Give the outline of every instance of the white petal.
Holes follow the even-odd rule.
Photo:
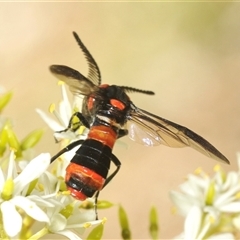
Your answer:
[[[208,238],[210,240],[235,240],[235,238],[233,234],[231,233],[224,233],[220,234],[214,235]]]
[[[12,237],[18,234],[20,231],[22,227],[22,219],[21,215],[17,212],[15,206],[11,202],[7,201],[6,201],[1,204],[1,210],[2,214],[3,222],[4,229],[9,236]]]
[[[78,224],[82,224],[88,222],[92,224],[93,225],[98,224],[102,222],[102,220],[95,220],[96,218],[96,214],[94,210],[79,211],[79,209],[78,207],[68,219],[68,227],[73,228],[83,227]]]
[[[240,228],[240,215],[239,215],[235,217],[234,217],[232,221],[234,226],[235,226],[235,229],[236,227],[239,232]]]
[[[240,211],[240,202],[231,202],[231,203],[223,205],[224,206],[219,207],[219,210],[223,212],[235,213],[239,213]]]
[[[36,109],[36,111],[40,116],[53,131],[58,131],[63,129],[64,127],[56,121],[54,120],[41,110],[40,109]]]
[[[184,239],[184,233],[182,233],[177,236],[172,239],[180,240]]]
[[[225,182],[222,187],[222,191],[226,191],[230,188],[238,184],[239,180],[239,175],[235,172],[230,172],[227,174],[227,178]]]
[[[20,192],[21,192],[24,187],[29,183],[40,176],[48,167],[50,163],[50,154],[48,153],[42,153],[32,160],[29,163],[24,169],[14,180],[15,187],[14,190],[14,194],[16,195]]]
[[[62,119],[66,125],[67,126],[72,115],[72,107],[68,99],[68,98],[65,86],[63,84],[62,86],[62,92],[63,102],[62,100],[59,104],[59,109],[60,115]]]
[[[205,236],[210,227],[211,223],[212,222],[208,221],[202,226],[200,233],[198,235],[197,240],[200,240],[205,239]]]
[[[61,118],[59,120],[61,119],[61,122],[64,124],[65,128],[68,126],[70,118],[71,118],[71,114],[69,114],[69,112],[66,106],[65,102],[61,101],[59,104],[59,116],[57,117]],[[71,110],[70,108],[69,110]]]
[[[201,224],[202,212],[200,208],[194,205],[188,214],[185,221],[184,226],[184,230],[185,240],[191,240],[196,239],[197,235],[198,232]]]
[[[219,207],[229,202],[230,201],[232,201],[232,199],[236,193],[238,193],[240,190],[240,185],[235,185],[237,186],[232,186],[228,191],[218,197],[215,201],[214,206]]]
[[[66,218],[62,215],[62,214],[58,213],[54,215],[53,216],[51,219],[51,225],[49,226],[49,230],[52,232],[58,232],[64,230],[66,226],[67,222]]]
[[[51,208],[55,206],[55,205],[48,200],[44,200],[44,199],[36,195],[31,195],[27,197],[28,199],[34,202],[39,206],[44,207],[51,207]]]
[[[13,204],[14,204],[19,207],[26,212],[26,214],[33,218],[34,219],[40,222],[49,222],[49,219],[44,211],[37,206],[36,203],[32,202],[32,201],[25,197],[19,196],[17,196],[10,200]]]
[[[15,162],[14,159],[15,161],[15,156],[14,151],[11,151],[10,154],[9,159],[8,170],[7,175],[7,179],[13,179],[15,177],[14,174],[14,166]]]
[[[74,95],[73,98],[73,108],[77,108],[79,112],[80,111],[82,110],[83,101],[84,97],[81,95]]]
[[[71,240],[76,239],[77,240],[81,240],[83,239],[79,237],[79,236],[72,232],[68,230],[63,230],[65,231],[61,231],[57,232],[57,233],[66,237]]]
[[[195,202],[194,204],[195,199],[184,194],[178,192],[172,191],[170,193],[170,197],[172,201],[177,208],[181,215],[186,216],[190,210],[192,206],[196,204]]]
[[[53,193],[57,193],[55,192],[58,191],[58,189],[56,189],[56,186],[59,180],[58,180],[56,176],[55,176],[49,172],[46,171],[46,172],[42,174],[39,178],[39,183],[43,185],[44,189],[44,195],[48,195]]]
[[[59,141],[63,139],[68,139],[73,140],[77,138],[77,133],[70,131],[66,131],[68,132],[59,132],[61,133],[56,132],[54,133],[54,137]],[[62,129],[60,130],[63,130],[63,126]]]

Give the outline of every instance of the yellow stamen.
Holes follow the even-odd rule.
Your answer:
[[[44,185],[39,183],[38,186],[39,191],[44,191]]]
[[[174,206],[172,207],[171,208],[171,213],[175,215],[175,213],[176,215],[178,211],[176,207]]]
[[[212,216],[209,217],[209,222],[212,224],[216,223],[215,222],[215,218]]]
[[[54,112],[56,107],[54,103],[52,103],[49,107],[49,112],[52,113]]]
[[[70,195],[70,191],[69,190],[67,191],[63,191],[61,192],[63,196],[64,195]]]
[[[221,166],[218,164],[216,164],[213,169],[215,172],[219,172],[221,170]]]
[[[64,82],[60,80],[59,82],[58,80],[58,85],[60,86],[66,84]]]
[[[240,199],[240,192],[239,192],[235,194],[235,198],[238,199]]]
[[[107,220],[107,218],[105,216],[102,220],[102,224],[105,224]]]
[[[199,168],[195,169],[194,174],[199,175],[202,173],[202,168],[201,167],[197,167]]]
[[[90,223],[86,223],[82,226],[85,228],[87,228],[91,227],[92,224]]]

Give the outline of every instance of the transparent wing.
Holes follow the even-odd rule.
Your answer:
[[[64,82],[68,85],[71,92],[76,95],[80,94],[84,95],[88,95],[98,89],[98,87],[85,77],[79,72],[67,66],[61,65],[51,65],[50,68],[51,73],[57,77],[60,80]]]
[[[222,154],[212,145],[206,140],[194,132],[187,128],[157,116],[146,111],[135,107],[128,117],[128,123],[129,137],[133,140],[142,143],[143,145],[152,146],[160,144],[163,144],[167,146],[176,148],[189,146],[190,147],[209,157],[224,163],[229,163],[228,159]]]

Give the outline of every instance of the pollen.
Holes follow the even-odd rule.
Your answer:
[[[171,212],[173,215],[177,214],[178,211],[176,207],[174,206],[172,207],[171,208]]]
[[[52,113],[55,111],[56,107],[54,103],[52,103],[49,107],[49,112]]]
[[[38,185],[38,189],[41,191],[44,191],[44,185],[39,183]]]
[[[199,168],[195,169],[194,174],[199,175],[203,172],[202,168],[201,167],[197,167]]]
[[[58,85],[60,86],[66,84],[64,82],[60,80],[59,82],[58,80]]]
[[[235,194],[235,198],[238,199],[240,199],[240,192],[239,192]]]
[[[104,224],[106,223],[107,219],[105,216],[104,218],[103,218],[101,223]]]
[[[10,150],[14,152],[15,153],[17,150],[15,148],[11,147],[10,146]],[[15,154],[13,155],[14,161],[16,159],[16,155]]]
[[[61,194],[64,195],[70,195],[72,193],[68,190],[66,191],[62,191]]]
[[[218,164],[216,165],[215,165],[213,169],[215,173],[216,172],[219,172],[221,170],[221,166]]]
[[[90,223],[86,223],[82,226],[85,228],[88,228],[92,226],[92,224]]]
[[[85,126],[80,126],[79,130],[78,131],[78,132],[80,135],[83,134],[83,133],[86,128]]]
[[[215,223],[215,218],[213,216],[209,216],[209,221],[212,225],[213,224]]]

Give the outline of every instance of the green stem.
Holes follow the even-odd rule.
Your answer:
[[[35,234],[30,237],[29,240],[37,240],[41,238],[43,236],[49,233],[49,231],[47,227],[45,227],[43,228]]]

